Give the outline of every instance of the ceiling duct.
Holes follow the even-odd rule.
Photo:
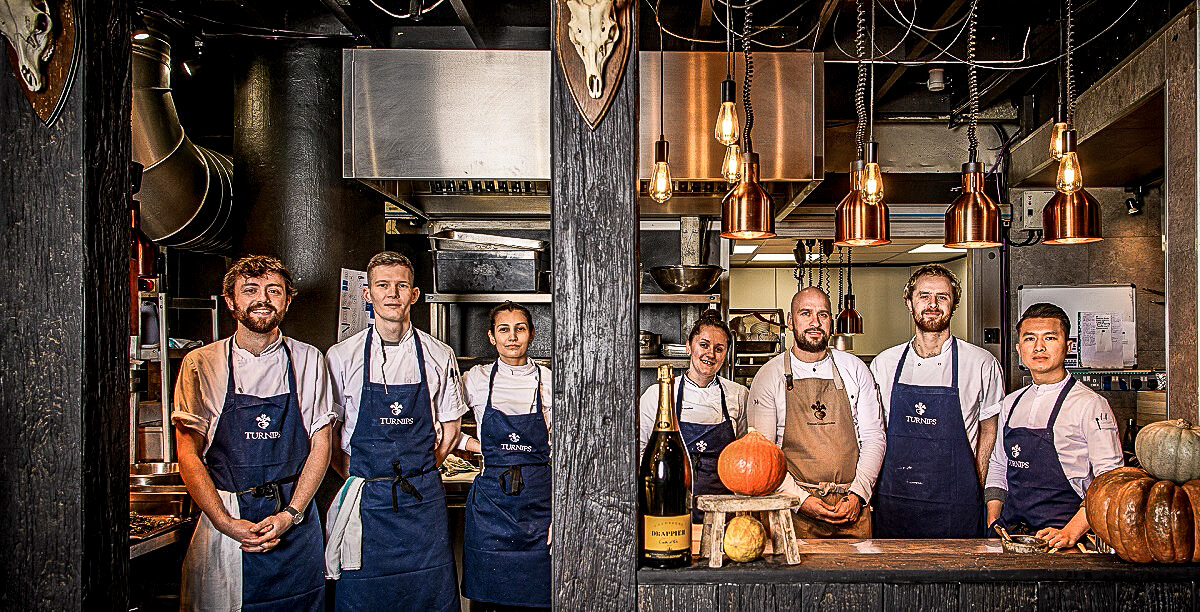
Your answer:
[[[549,214],[550,136],[551,119],[549,109],[551,57],[547,51],[472,51],[391,49],[348,49],[343,54],[343,175],[364,181],[419,217],[445,217],[469,214]],[[794,52],[754,54],[755,148],[763,161],[761,179],[777,201],[796,203],[824,178],[822,54]],[[719,171],[726,149],[711,136],[720,102],[720,83],[726,77],[727,55],[722,52],[666,52],[664,63],[664,130],[672,145],[672,174],[678,186],[675,197],[663,204],[653,203],[642,188],[642,215],[720,214],[720,199],[730,189]],[[641,53],[640,95],[639,178],[649,180],[658,123],[658,62],[656,53]]]
[[[202,252],[221,253],[230,249],[232,241],[232,194],[233,164],[229,156],[193,144],[185,134],[180,122],[170,88],[171,45],[161,33],[151,29],[147,38],[133,41],[132,68],[132,159],[144,166],[140,191],[135,197],[140,202],[141,228],[155,244]]]

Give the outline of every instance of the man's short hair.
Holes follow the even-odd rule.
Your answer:
[[[416,275],[415,268],[410,259],[402,254],[392,251],[382,251],[371,258],[368,263],[366,271],[369,280],[372,270],[378,267],[401,266],[409,269],[415,283]]]
[[[286,266],[278,259],[274,257],[261,255],[249,255],[238,260],[227,271],[223,280],[223,295],[232,298],[237,278],[256,278],[264,276],[270,273],[278,273],[284,280],[286,290],[289,296],[295,296],[297,291],[294,285],[292,275]]]
[[[1028,307],[1023,314],[1017,324],[1016,328],[1019,336],[1021,331],[1021,327],[1024,322],[1029,319],[1055,319],[1059,321],[1062,326],[1064,334],[1064,340],[1070,336],[1071,325],[1070,320],[1065,311],[1057,305],[1042,302],[1044,303],[1036,303]]]
[[[903,293],[903,299],[910,302],[915,291],[915,284],[921,278],[926,276],[945,277],[950,282],[953,302],[954,302],[951,312],[957,309],[960,301],[961,293],[961,286],[959,281],[956,276],[947,268],[940,264],[933,263],[924,265],[919,268],[911,275],[904,288]]]

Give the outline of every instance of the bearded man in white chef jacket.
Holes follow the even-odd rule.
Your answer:
[[[833,315],[828,295],[818,287],[808,287],[793,295],[787,321],[795,341],[794,347],[766,362],[752,381],[747,410],[747,423],[783,449],[789,471],[779,491],[800,497],[803,503],[793,517],[797,537],[804,539],[827,538],[871,538],[872,530],[868,506],[885,451],[886,439],[875,381],[866,365],[857,357],[829,346]]]
[[[180,608],[187,610],[322,610],[324,606],[323,538],[313,497],[327,469],[330,449],[331,396],[326,361],[317,348],[282,335],[279,327],[296,292],[289,271],[277,258],[251,255],[233,264],[223,280],[224,298],[238,324],[235,335],[195,350],[184,356],[175,392],[174,421],[180,471],[189,493],[203,512],[184,561]]]
[[[982,536],[984,525],[983,484],[996,434],[996,412],[1005,389],[1000,364],[990,352],[952,336],[949,325],[962,295],[959,281],[951,271],[938,263],[918,267],[906,284],[903,297],[917,330],[911,341],[883,350],[869,365],[880,390],[888,440],[874,505],[875,536],[883,538],[976,538]]]
[[[367,266],[368,285],[363,295],[374,311],[374,324],[331,348],[328,354],[340,423],[332,464],[347,480],[330,509],[326,553],[327,576],[338,579],[335,606],[338,610],[390,609],[398,605],[412,610],[456,610],[460,607],[454,558],[451,550],[445,494],[438,467],[458,442],[461,416],[468,410],[453,349],[411,325],[411,308],[420,298],[412,263],[404,256],[387,250],[372,257]]]
[[[1054,304],[1040,303],[1029,306],[1017,325],[1017,349],[1023,364],[1029,369],[1034,383],[1004,397],[998,414],[1002,428],[994,446],[984,494],[989,524],[1002,523],[1011,533],[1030,533],[1047,540],[1050,546],[1061,549],[1071,548],[1090,528],[1083,504],[1087,489],[1095,477],[1124,465],[1116,421],[1107,400],[1085,385],[1077,383],[1064,366],[1071,322],[1063,310]]]

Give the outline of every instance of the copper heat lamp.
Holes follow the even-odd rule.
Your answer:
[[[1070,194],[1058,190],[1043,209],[1043,243],[1049,245],[1060,245],[1083,244],[1102,240],[1100,203],[1082,187]],[[1064,136],[1064,153],[1073,153],[1075,149],[1075,134],[1073,130],[1067,130]]]
[[[835,208],[835,245],[846,247],[866,247],[890,244],[890,227],[888,206],[884,203],[868,204],[863,197],[861,190],[861,180],[865,162],[861,159],[853,162],[850,174],[850,191]]]
[[[771,197],[759,183],[759,155],[754,152],[747,152],[742,155],[743,178],[723,199],[722,230],[721,237],[731,239],[762,239],[775,237],[774,203]]]
[[[963,165],[963,192],[948,209],[945,215],[945,246],[951,248],[992,248],[1001,246],[1000,210],[996,203],[987,196],[984,187],[984,164],[973,159]]]

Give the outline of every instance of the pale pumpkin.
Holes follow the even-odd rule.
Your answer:
[[[1091,529],[1124,560],[1144,563],[1154,561],[1167,563],[1200,562],[1200,480],[1194,480],[1179,487],[1169,480],[1156,479],[1141,468],[1122,467],[1103,474],[1093,481],[1086,493],[1085,510]]]
[[[1152,423],[1142,428],[1138,433],[1135,444],[1135,451],[1141,466],[1154,476],[1180,485],[1192,480],[1200,479],[1200,428],[1184,419],[1178,419]]]
[[[758,496],[774,493],[779,487],[787,473],[786,459],[781,449],[751,427],[745,436],[727,445],[722,451],[718,460],[718,476],[726,488],[735,493],[753,496]]]
[[[740,515],[730,520],[726,528],[723,540],[723,549],[730,559],[736,562],[747,562],[752,561],[760,557],[765,547],[766,535],[766,530],[760,521],[750,516]]]

